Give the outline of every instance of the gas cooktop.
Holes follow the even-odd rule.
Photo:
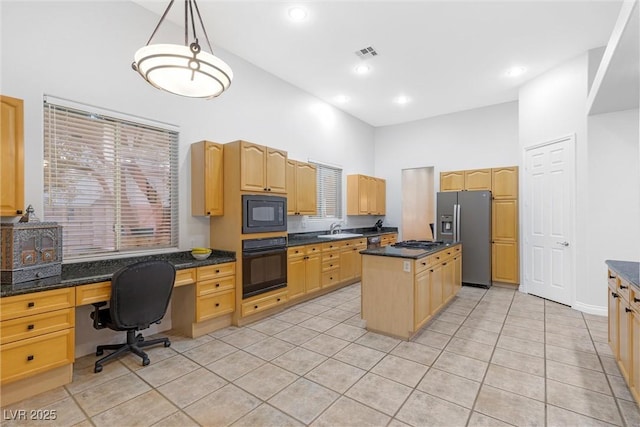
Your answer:
[[[398,242],[392,245],[394,247],[403,248],[407,248],[426,249],[443,244],[443,241],[439,241],[417,240],[408,240],[406,241]]]

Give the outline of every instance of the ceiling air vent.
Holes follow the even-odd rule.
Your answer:
[[[370,58],[378,55],[377,51],[371,46],[370,46],[363,48],[356,51],[355,54],[359,57],[363,59],[368,59]]]

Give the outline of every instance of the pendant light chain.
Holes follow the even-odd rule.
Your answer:
[[[159,22],[155,28],[147,43],[146,42],[146,46],[148,46],[166,17],[172,6],[175,0],[171,0],[168,6],[165,10]]]

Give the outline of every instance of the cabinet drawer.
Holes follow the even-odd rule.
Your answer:
[[[107,301],[110,299],[111,291],[111,281],[107,282],[103,282],[92,284],[78,286],[75,288],[76,298],[76,305],[78,306],[92,304],[98,302]]]
[[[225,264],[209,265],[211,266],[199,267],[197,269],[197,281],[212,279],[216,278],[235,274],[235,263],[223,263]]]
[[[305,254],[305,247],[303,246],[299,246],[295,247],[292,247],[287,249],[287,255],[288,259],[293,259],[303,257]]]
[[[228,276],[222,278],[197,282],[196,288],[197,290],[197,296],[201,296],[213,293],[220,291],[230,290],[235,288],[235,276]]]
[[[75,291],[73,287],[68,288],[59,289],[1,298],[0,301],[0,321],[17,318],[19,317],[72,307],[75,305]]]
[[[331,271],[323,272],[322,275],[322,287],[324,287],[331,286],[340,282],[339,274],[339,270],[333,270]]]
[[[222,315],[233,312],[235,308],[235,290],[231,289],[213,294],[198,297],[196,303],[196,322],[200,322],[206,320]]]
[[[0,348],[1,360],[1,380],[3,384],[21,379],[61,366],[72,363],[74,359],[74,343],[75,329],[70,328],[7,344],[3,344]]]
[[[338,258],[329,260],[322,262],[322,272],[325,272],[335,270],[340,268],[340,264]]]
[[[244,317],[276,306],[285,303],[288,299],[286,290],[270,296],[256,299],[249,302],[243,303],[241,307],[241,315]]]
[[[196,282],[196,268],[188,268],[190,269],[178,270],[176,271],[176,275],[175,279],[174,286],[175,287],[192,284]]]
[[[617,290],[618,285],[617,284],[617,277],[615,273],[615,272],[610,269],[608,271],[608,283],[609,285],[614,291]]]
[[[626,301],[630,301],[630,285],[626,280],[622,279],[619,277],[617,277],[618,288],[618,292],[622,298],[626,300]]]
[[[4,321],[0,323],[0,344],[4,344],[64,329],[73,328],[75,324],[75,308],[69,308]]]
[[[322,249],[320,244],[315,244],[317,245],[309,245],[305,246],[305,253],[306,255],[310,255],[318,253],[320,253]]]
[[[322,246],[322,252],[329,252],[337,250],[339,250],[341,246],[339,242],[329,242],[325,243],[322,243],[321,248]]]
[[[418,274],[428,269],[432,264],[432,256],[429,256],[415,260],[415,274]]]
[[[339,260],[340,256],[340,252],[338,251],[332,251],[334,252],[324,253],[322,255],[322,259],[323,263],[331,261],[335,261]]]

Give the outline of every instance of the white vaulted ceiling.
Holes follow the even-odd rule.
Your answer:
[[[522,83],[587,50],[607,44],[620,9],[621,0],[593,1],[410,1],[311,1],[299,2],[198,0],[212,45],[232,53],[374,126],[390,125],[517,99],[518,88]],[[160,16],[168,4],[168,0],[133,0]],[[309,12],[305,21],[294,23],[288,18],[288,9],[300,5]],[[168,19],[183,27],[183,0],[177,0]],[[361,59],[354,52],[371,45],[379,54],[369,59]],[[518,77],[506,77],[506,70],[514,66],[526,67],[526,72]],[[363,61],[370,66],[370,74],[358,76],[353,69]],[[409,103],[400,106],[392,101],[400,94],[409,97]],[[349,96],[348,103],[336,102],[337,95]],[[243,82],[235,80],[232,86]]]

